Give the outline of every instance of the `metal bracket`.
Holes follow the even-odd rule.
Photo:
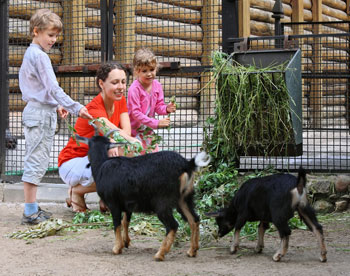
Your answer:
[[[291,40],[289,39],[289,35],[284,35],[283,48],[286,49],[292,49],[299,48],[299,41],[297,40]]]
[[[242,42],[236,43],[234,45],[234,52],[247,51],[250,47],[250,41],[248,37],[245,37]]]

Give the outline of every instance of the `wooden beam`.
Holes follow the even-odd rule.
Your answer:
[[[69,1],[63,1],[63,15],[64,35],[62,51],[63,57],[62,64],[65,65],[77,64],[82,63],[84,59],[85,43],[85,0],[73,0]],[[62,81],[61,86],[65,91],[73,99],[80,102],[83,101],[84,96],[84,92],[81,88],[80,82],[78,78],[67,78]]]
[[[201,20],[201,12],[191,9],[179,7],[163,3],[158,3],[153,1],[147,0],[136,0],[136,14],[141,15],[154,17],[159,18],[166,20],[171,20],[183,22],[185,23],[200,24]],[[183,1],[186,2],[188,1]]]
[[[312,120],[310,125],[314,128],[318,128],[321,127],[322,115],[322,79],[315,79],[311,81],[310,97],[311,113]],[[313,60],[312,67],[312,71],[318,73],[322,71],[322,57],[321,53],[322,49],[321,38],[315,38],[312,47],[313,48],[312,55],[312,62]],[[322,21],[322,0],[312,0],[312,8],[313,22],[318,22]],[[313,34],[321,34],[321,25],[316,23],[313,27]]]
[[[242,37],[249,37],[250,35],[250,0],[239,0],[238,5],[239,28],[239,36]]]
[[[203,47],[202,62],[202,66],[210,65],[213,63],[211,58],[212,52],[219,49],[219,30],[218,13],[219,5],[218,0],[203,0],[202,17],[201,19],[203,32],[203,39],[202,43]],[[203,116],[202,119],[204,122],[209,114],[213,114],[215,99],[215,84],[213,81],[211,84],[212,75],[209,71],[201,75],[201,108]]]
[[[115,2],[114,11],[116,15],[116,23],[114,28],[116,35],[116,41],[114,49],[116,60],[122,63],[132,63],[133,57],[135,50],[135,18],[136,0],[120,0]]]
[[[303,22],[304,20],[304,0],[292,0],[292,22]],[[293,28],[293,32],[294,34],[294,30]]]

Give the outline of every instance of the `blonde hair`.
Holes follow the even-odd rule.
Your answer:
[[[155,66],[157,70],[159,69],[159,65],[157,61],[157,59],[154,53],[151,49],[147,48],[141,48],[136,51],[133,60],[133,68],[134,72],[138,69],[144,66],[148,66],[152,67]]]
[[[38,9],[32,16],[30,19],[30,34],[33,38],[34,34],[34,30],[35,26],[39,31],[42,31],[50,27],[51,27],[56,30],[60,33],[62,31],[63,25],[60,17],[59,16],[48,9]]]

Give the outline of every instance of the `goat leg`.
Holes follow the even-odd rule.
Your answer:
[[[323,234],[318,231],[317,231],[316,235],[318,238],[321,250],[320,259],[321,262],[326,262],[327,260],[327,252],[324,240],[324,238]]]
[[[236,229],[234,235],[234,240],[232,246],[230,248],[230,253],[232,254],[236,253],[239,247],[239,241],[240,243],[239,237],[240,239],[240,233],[241,229]]]
[[[190,247],[188,251],[187,252],[187,256],[190,257],[196,257],[198,249],[199,249],[199,218],[197,214],[195,212],[193,206],[193,201],[191,200],[187,200],[183,197],[181,197],[179,201],[178,211],[179,211],[182,216],[188,223],[190,227],[191,231]]]
[[[115,230],[115,244],[113,248],[113,253],[117,255],[122,253],[122,251],[123,247],[124,247],[122,238],[121,233],[121,226],[119,225]]]
[[[284,236],[286,237],[281,238],[280,248],[279,248],[275,254],[274,253],[273,259],[275,262],[279,262],[283,256],[287,253],[289,241],[289,236]]]
[[[261,253],[264,247],[264,236],[266,229],[268,229],[269,226],[268,223],[265,223],[261,221],[259,225],[258,232],[258,240],[256,248],[256,252],[259,253]]]
[[[315,212],[314,211],[311,207],[310,205],[307,205],[303,208],[298,207],[298,211],[299,215],[308,227],[316,236],[317,237],[321,252],[320,255],[320,261],[322,262],[326,262],[327,260],[327,253],[326,246],[324,240],[323,230],[321,225],[318,223]]]
[[[130,244],[130,238],[128,234],[128,231],[130,219],[129,220],[130,215],[125,212],[123,217],[122,224],[123,231],[122,234],[122,238],[125,248],[128,248]]]
[[[190,248],[187,252],[187,256],[190,257],[196,257],[198,249],[199,249],[199,222],[195,222],[190,224],[191,232],[191,243]]]
[[[156,254],[155,253],[154,259],[157,261],[164,261],[165,255],[165,254],[169,252],[172,245],[174,241],[176,232],[175,230],[171,230],[166,236],[163,241],[160,248]]]

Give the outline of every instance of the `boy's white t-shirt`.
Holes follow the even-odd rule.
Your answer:
[[[69,112],[74,115],[78,115],[80,110],[83,106],[79,103],[71,99],[63,90],[59,85],[52,67],[51,61],[49,57],[38,44],[31,43],[25,53],[21,67],[19,71],[19,86],[22,93],[22,99],[26,102],[32,101],[57,107],[59,105],[63,107]]]

